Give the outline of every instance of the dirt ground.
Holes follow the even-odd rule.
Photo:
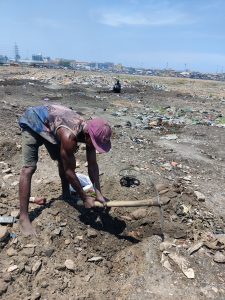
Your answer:
[[[67,106],[84,113],[87,118],[91,116],[100,116],[108,119],[113,128],[112,149],[108,154],[97,155],[100,169],[100,177],[103,194],[111,200],[139,200],[151,198],[168,201],[161,212],[158,207],[126,208],[113,208],[109,211],[98,209],[90,211],[76,205],[75,201],[60,201],[61,190],[56,163],[50,159],[44,147],[40,149],[40,157],[37,170],[32,180],[32,196],[45,196],[48,202],[44,207],[30,203],[30,216],[38,231],[38,237],[25,237],[21,235],[18,223],[6,225],[2,224],[0,230],[7,229],[8,235],[0,239],[0,298],[5,299],[115,299],[225,299],[225,189],[225,87],[223,82],[184,79],[119,75],[122,86],[122,94],[115,94],[109,91],[118,76],[112,74],[13,67],[0,67],[0,216],[18,216],[18,184],[21,165],[21,134],[18,124],[18,119],[27,106],[57,103]],[[85,155],[85,148],[81,145],[77,155],[78,172],[87,174]],[[139,186],[127,187],[121,186],[120,179],[127,175],[136,177],[140,182]]]

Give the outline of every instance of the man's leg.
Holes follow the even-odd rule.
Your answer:
[[[22,131],[22,147],[23,165],[20,176],[19,187],[20,212],[20,219],[21,231],[26,235],[31,235],[36,234],[35,230],[32,226],[29,217],[28,213],[29,201],[31,190],[31,180],[34,173],[36,169],[36,165],[38,160],[38,150],[42,143],[38,135],[30,129],[28,127]]]
[[[48,142],[44,142],[44,144],[52,160],[58,161],[58,170],[61,181],[62,191],[62,197],[63,199],[67,199],[70,198],[71,195],[70,194],[69,183],[65,175],[63,164],[60,157],[60,146],[58,145],[54,145]]]
[[[19,189],[20,209],[20,222],[22,233],[26,235],[32,235],[37,234],[35,230],[32,226],[29,217],[28,213],[29,201],[31,189],[31,182],[32,176],[34,173],[36,169],[36,167],[23,167],[21,171],[19,185]]]

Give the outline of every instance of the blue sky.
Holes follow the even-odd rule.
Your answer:
[[[86,61],[110,61],[130,66],[152,68],[163,68],[167,67],[182,70],[186,67],[192,70],[211,72],[225,72],[225,0],[116,0],[112,1],[94,0],[40,0],[36,1],[20,0],[0,0],[0,26],[1,30],[0,39],[0,54],[13,55],[13,48],[16,41],[22,57],[29,57],[36,52],[52,58],[65,58]]]

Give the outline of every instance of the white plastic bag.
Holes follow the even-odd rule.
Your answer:
[[[93,187],[93,185],[89,177],[86,175],[80,173],[76,173],[76,175],[78,178],[84,191],[93,190],[94,190]],[[70,192],[75,193],[76,193],[76,190],[73,189],[71,185],[70,186]]]

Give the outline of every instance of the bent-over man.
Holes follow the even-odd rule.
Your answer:
[[[26,235],[36,234],[35,228],[33,228],[28,214],[29,201],[31,190],[31,180],[37,166],[38,158],[38,150],[40,146],[44,144],[48,151],[52,159],[58,161],[58,169],[61,180],[62,188],[62,193],[64,200],[70,196],[69,184],[74,188],[84,202],[86,208],[90,208],[94,206],[94,201],[106,202],[101,192],[99,180],[99,170],[96,158],[96,150],[100,153],[104,153],[109,151],[111,147],[111,128],[107,121],[100,118],[86,120],[78,113],[70,109],[60,105],[49,105],[47,106],[38,106],[28,108],[20,119],[19,124],[22,129],[22,147],[23,165],[20,176],[19,187],[20,213],[20,224],[22,232]],[[96,192],[96,198],[90,196],[84,192],[75,172],[76,164],[75,154],[78,149],[78,143],[86,143],[86,154],[88,165],[88,173]],[[39,203],[44,203],[44,198],[40,198],[35,201]]]

